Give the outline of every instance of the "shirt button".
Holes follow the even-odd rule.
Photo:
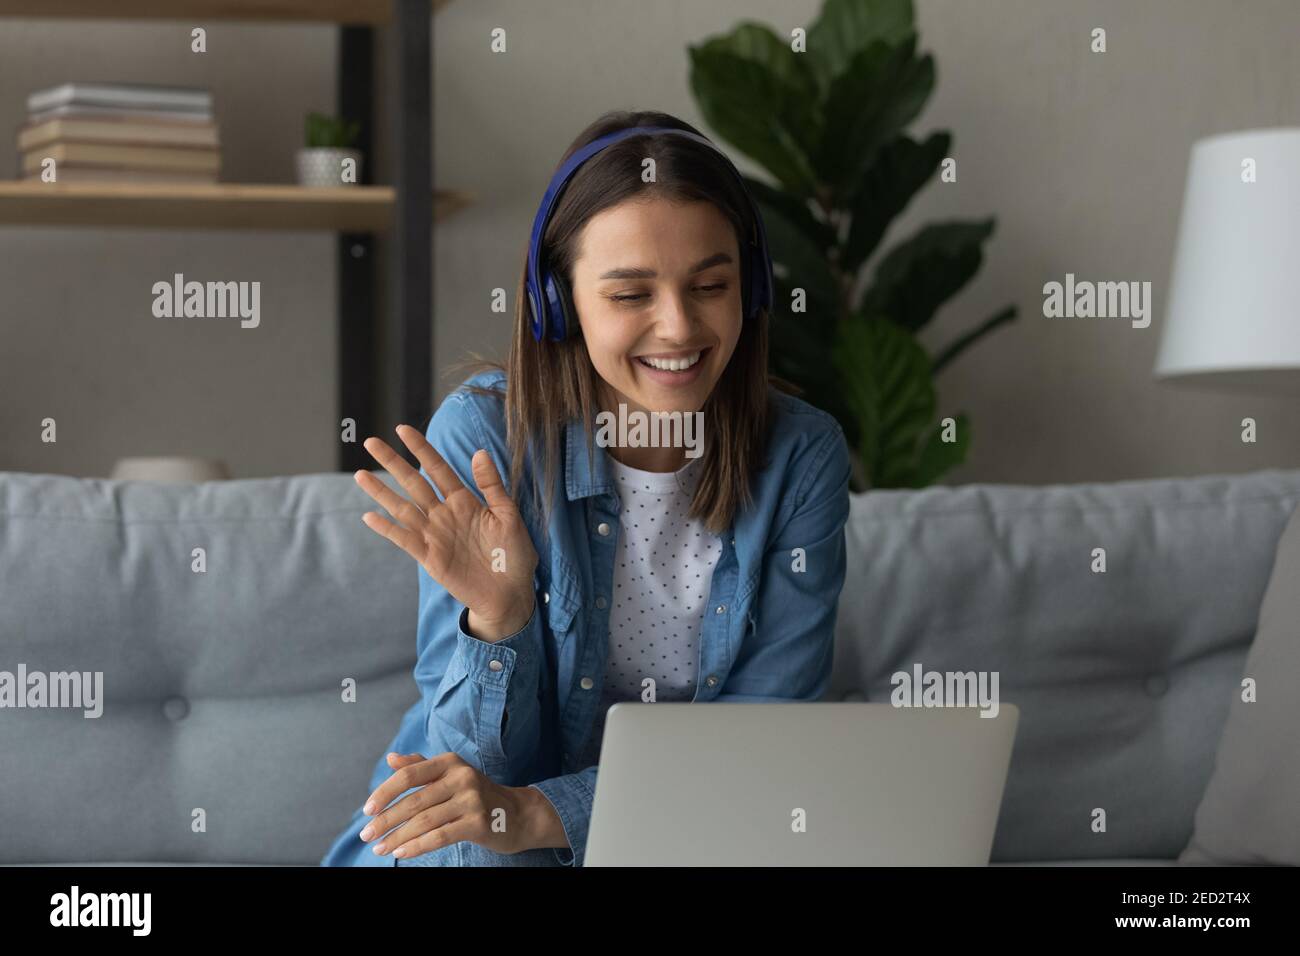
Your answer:
[[[718,682],[718,678],[713,675],[709,675],[706,679],[707,686],[711,687],[716,686]]]
[[[594,685],[594,681],[589,677],[583,677],[580,681],[581,688],[585,690],[590,690]]]
[[[500,672],[503,668],[502,661],[494,659],[489,662],[489,669],[495,672]]]
[[[549,604],[549,592],[543,592],[542,599],[543,604]]]
[[[610,532],[610,527],[606,522],[601,522],[597,527],[597,532],[602,536],[608,536]]]
[[[725,613],[726,609],[726,605],[719,605],[715,610],[715,614],[721,615]]]
[[[605,609],[607,605],[606,599],[602,596],[598,596],[595,601],[595,604],[598,609]]]

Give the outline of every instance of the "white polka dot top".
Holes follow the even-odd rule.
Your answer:
[[[609,617],[608,651],[598,715],[580,767],[597,763],[606,709],[617,701],[642,701],[645,678],[654,680],[654,701],[689,701],[694,697],[702,621],[714,567],[722,552],[722,541],[698,520],[687,517],[700,469],[697,457],[675,472],[648,472],[626,466],[609,456],[611,471],[616,480],[622,504]]]

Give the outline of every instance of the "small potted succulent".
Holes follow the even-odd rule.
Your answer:
[[[297,172],[299,185],[314,187],[335,187],[358,184],[361,180],[362,153],[355,148],[360,127],[358,122],[311,112],[306,118],[306,146],[297,152]]]

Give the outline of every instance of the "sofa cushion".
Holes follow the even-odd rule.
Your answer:
[[[369,775],[418,691],[413,679],[417,576],[413,561],[365,527],[360,515],[375,505],[347,473],[179,485],[0,472],[0,670],[102,672],[103,716],[86,718],[81,710],[52,708],[0,710],[0,862],[119,861],[146,860],[316,864],[366,795]],[[344,702],[342,684],[356,681],[356,703]],[[196,549],[202,547],[207,570],[195,571]]]
[[[1195,816],[1194,832],[1179,862],[1191,864],[1273,864],[1300,865],[1300,599],[1300,509],[1293,514],[1279,544],[1266,595],[1261,606],[1257,633],[1246,660],[1241,680],[1224,688],[1229,700],[1227,721],[1217,752],[1214,771]],[[1242,685],[1249,679],[1254,684],[1250,695]]]
[[[1021,715],[992,852],[994,862],[1064,859],[1176,858],[1187,843],[1227,713],[1230,691],[1241,675],[1279,538],[1300,494],[1300,472],[1270,470],[1246,474],[1038,487],[982,484],[909,490],[880,490],[854,496],[847,532],[848,574],[840,604],[831,699],[890,700],[892,674],[920,664],[926,671],[997,671],[1000,699],[1020,706]],[[1105,831],[1093,827],[1105,810]]]

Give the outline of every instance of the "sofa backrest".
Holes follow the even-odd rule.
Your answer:
[[[315,864],[360,803],[374,766],[418,693],[410,673],[415,659],[416,573],[410,559],[366,528],[359,517],[374,504],[345,473],[177,486],[0,472],[0,671],[103,673],[103,717],[61,708],[0,709],[0,862],[154,861]],[[1300,494],[1300,472],[1267,471],[1244,475],[1048,487],[977,485],[855,495],[848,530],[848,576],[840,606],[832,699],[888,700],[897,670],[998,670],[1000,697],[1021,707],[1021,721],[994,848],[994,860],[1175,856],[1186,842],[1254,627],[1278,538]],[[1091,831],[1095,807],[1107,810],[1107,832]],[[1105,573],[1093,572],[1096,548],[1105,548]],[[355,703],[345,699],[344,681],[355,681]]]
[[[0,709],[0,862],[136,861],[316,864],[361,802],[373,767],[418,693],[414,680],[417,575],[413,561],[365,527],[360,516],[374,504],[346,473],[179,485],[0,472],[0,670],[103,672],[103,715],[88,719],[80,709]],[[355,703],[344,702],[344,683],[356,681]]]
[[[1300,471],[1267,470],[1248,474],[1053,486],[979,485],[876,491],[854,496],[847,533],[848,569],[838,615],[834,674],[828,699],[890,700],[895,673],[998,671],[1000,700],[1020,707],[1020,721],[993,850],[993,861],[1177,856],[1190,838],[1194,813],[1208,781],[1231,695],[1236,693],[1281,533],[1300,496]],[[1094,832],[1097,807],[1105,811],[1105,832]]]

